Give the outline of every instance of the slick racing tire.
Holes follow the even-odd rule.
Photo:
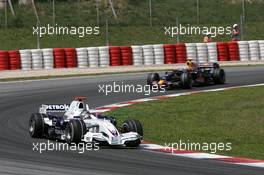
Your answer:
[[[137,132],[139,135],[143,137],[143,129],[141,123],[137,120],[131,119],[127,119],[129,120],[125,120],[121,127],[121,133],[133,132]],[[135,147],[139,146],[140,142],[141,144],[141,139],[138,139],[134,141],[129,141],[125,142],[125,145],[128,147]]]
[[[75,119],[77,120],[70,120],[66,126],[65,130],[65,134],[66,138],[65,139],[68,144],[75,143],[77,144],[80,143],[83,136],[84,130],[84,123],[82,121]]]
[[[45,125],[43,117],[44,117],[44,114],[37,113],[33,113],[30,118],[29,121],[29,133],[32,138],[40,138],[44,137],[44,133]]]
[[[125,120],[121,127],[121,132],[123,133],[132,132],[136,132],[141,136],[143,136],[143,129],[141,124],[138,120],[132,119],[128,119],[126,120]]]
[[[161,81],[160,80],[160,77],[158,73],[149,73],[147,77],[147,84],[152,86],[154,84],[152,83],[156,81],[157,82]]]
[[[214,69],[213,76],[213,80],[215,84],[224,84],[226,80],[225,71],[222,69],[216,68],[218,69]]]
[[[190,73],[186,72],[183,72],[180,77],[180,83],[182,88],[187,89],[191,89],[192,87],[192,79]]]

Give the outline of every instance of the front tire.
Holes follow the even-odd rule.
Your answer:
[[[137,120],[131,119],[127,119],[129,120],[125,120],[121,127],[121,133],[136,132],[141,136],[143,137],[143,129],[141,123]],[[125,145],[128,147],[138,147],[141,142],[141,139],[136,139],[138,140],[125,142]]]
[[[43,117],[44,113],[43,115],[39,113],[33,113],[30,118],[29,121],[29,133],[32,138],[43,138],[44,136],[44,131],[45,125]]]
[[[152,86],[153,84],[153,82],[157,82],[157,84],[160,80],[160,77],[158,73],[149,73],[147,77],[147,84]]]
[[[83,136],[84,127],[82,122],[79,120],[70,120],[67,125],[65,129],[66,141],[68,144],[75,143],[77,144],[80,143]]]

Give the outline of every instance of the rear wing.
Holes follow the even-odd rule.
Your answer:
[[[39,113],[44,113],[44,114],[48,112],[67,112],[65,111],[69,110],[70,105],[68,104],[42,104],[40,108],[39,109]]]

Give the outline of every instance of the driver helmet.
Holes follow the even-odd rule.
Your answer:
[[[187,58],[187,62],[186,63],[189,69],[190,67],[191,69],[193,62],[193,58]]]

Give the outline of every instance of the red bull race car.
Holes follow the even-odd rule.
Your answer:
[[[166,72],[163,76],[161,76],[157,73],[149,73],[147,77],[147,84],[152,86],[157,84],[160,88],[161,86],[167,89],[172,89],[178,87],[186,89],[190,89],[194,85],[199,85],[220,84],[224,84],[226,80],[226,77],[224,69],[222,69],[218,63],[200,64],[193,63],[192,61],[188,60],[187,63],[187,68],[185,69],[178,69]]]

